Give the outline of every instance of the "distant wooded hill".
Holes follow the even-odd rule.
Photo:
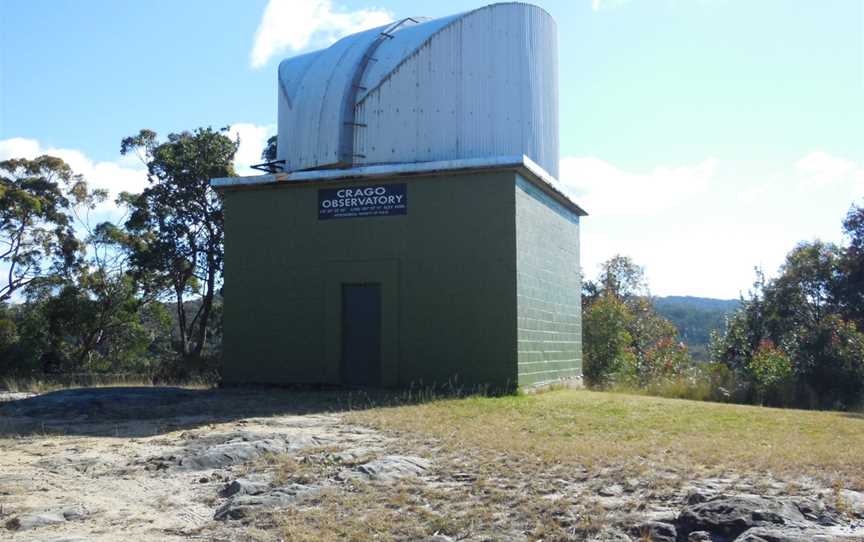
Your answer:
[[[740,300],[726,300],[686,296],[654,297],[654,305],[657,312],[675,324],[679,331],[681,337],[688,346],[694,358],[703,361],[708,359],[707,347],[710,340],[711,331],[723,329],[724,323],[724,317],[734,311],[739,306]]]

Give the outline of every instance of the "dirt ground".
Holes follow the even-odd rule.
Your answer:
[[[188,390],[172,388],[107,388],[60,391],[37,397],[0,395],[0,539],[13,541],[204,540],[368,539],[435,540],[676,540],[651,522],[675,521],[681,508],[723,494],[786,498],[794,494],[810,499],[812,509],[796,505],[811,523],[795,532],[820,533],[804,540],[864,540],[864,501],[856,494],[842,495],[804,480],[743,479],[733,476],[693,481],[661,471],[639,480],[624,479],[612,469],[596,473],[546,466],[539,472],[527,462],[507,457],[480,457],[477,450],[441,450],[435,441],[382,432],[347,422],[345,412],[363,405],[359,397],[265,390]],[[754,541],[796,538],[750,538]]]
[[[246,473],[250,465],[268,456],[331,445],[374,448],[386,439],[368,430],[341,423],[339,414],[320,412],[303,400],[302,410],[283,394],[271,405],[255,404],[272,398],[261,392],[228,392],[188,390],[159,391],[140,389],[133,392],[108,388],[73,394],[65,392],[55,401],[28,404],[22,397],[9,395],[0,416],[0,519],[8,529],[0,531],[0,540],[142,540],[243,539],[245,527],[215,522],[213,513],[224,500],[217,493],[230,481]],[[222,446],[225,453],[200,465],[183,466],[178,462]],[[233,444],[251,444],[251,449],[231,449]],[[264,441],[265,445],[256,450],[254,444]]]

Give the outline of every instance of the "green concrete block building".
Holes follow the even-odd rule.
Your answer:
[[[325,50],[284,61],[279,70],[279,131],[276,161],[266,164],[267,175],[212,180],[223,197],[225,218],[223,381],[229,384],[321,384],[376,387],[448,385],[502,389],[546,384],[581,376],[581,291],[579,224],[585,213],[558,184],[557,61],[553,21],[544,10],[525,4],[498,4],[443,19],[412,18],[347,37]],[[440,85],[448,76],[462,95],[458,108],[448,92],[419,92],[420,84]],[[507,71],[488,63],[501,53],[511,60]],[[519,38],[504,46],[486,37],[505,33]],[[475,60],[451,52],[456,49],[482,53]],[[487,88],[473,88],[478,77]]]

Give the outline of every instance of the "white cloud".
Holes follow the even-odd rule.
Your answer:
[[[258,125],[248,123],[235,123],[230,126],[229,135],[232,140],[240,138],[240,145],[235,156],[235,170],[239,176],[260,174],[261,172],[254,170],[249,166],[263,162],[261,155],[266,145],[267,139],[276,133],[276,124]]]
[[[136,158],[119,156],[115,161],[94,161],[79,150],[45,147],[37,140],[22,138],[0,139],[0,160],[15,158],[32,159],[41,155],[52,155],[64,160],[76,174],[81,174],[87,180],[90,187],[109,190],[109,198],[95,209],[95,218],[102,220],[114,220],[122,214],[113,201],[120,192],[140,192],[147,186],[146,169]]]
[[[566,157],[561,160],[561,179],[566,189],[593,215],[614,216],[618,215],[643,216],[655,215],[683,201],[705,193],[716,173],[717,160],[709,158],[695,165],[683,166],[659,166],[646,173],[636,173],[624,171],[605,161],[590,157]]]
[[[775,274],[788,252],[799,242],[817,239],[842,243],[841,223],[851,203],[860,201],[864,186],[864,163],[840,159],[823,152],[813,152],[799,160],[778,164],[707,159],[693,164],[657,166],[642,172],[626,171],[598,158],[562,158],[562,182],[590,214],[581,222],[582,264],[586,277],[595,279],[600,263],[617,254],[628,255],[645,268],[652,291],[658,295],[697,295],[726,298],[733,298],[749,289],[754,277],[753,268],[759,265],[769,277]],[[795,189],[805,182],[822,183],[823,189]]]
[[[386,10],[375,8],[350,11],[334,6],[330,0],[269,0],[256,33],[250,60],[252,68],[259,68],[263,66],[276,55],[287,51],[298,52],[311,46],[328,45],[347,35],[363,30],[383,25],[393,20],[392,14]]]
[[[40,154],[40,146],[37,140],[22,138],[9,138],[11,139],[0,140],[0,160],[16,158],[32,158]]]
[[[851,183],[859,189],[864,188],[864,166],[859,166],[853,161],[831,155],[823,151],[813,151],[795,163],[794,167],[799,179],[799,186],[806,189],[820,189],[840,183]]]

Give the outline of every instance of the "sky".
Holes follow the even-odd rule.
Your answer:
[[[653,294],[734,298],[750,289],[757,265],[771,277],[797,242],[818,239],[843,243],[841,222],[852,203],[864,204],[864,0],[536,0],[557,20],[559,32],[561,183],[590,214],[582,220],[582,264],[586,278],[595,278],[601,262],[616,254],[628,255],[644,267]],[[281,59],[329,45],[344,35],[406,16],[442,16],[478,7],[483,4],[450,0],[427,2],[396,0],[203,0],[118,2],[114,0],[0,0],[0,159],[57,154],[94,185],[116,193],[141,190],[147,183],[142,163],[119,153],[121,139],[147,127],[163,135],[200,126],[229,127],[241,142],[237,157],[237,171],[250,175],[267,138],[276,132],[276,68]],[[116,219],[119,211],[107,202],[96,215]]]

